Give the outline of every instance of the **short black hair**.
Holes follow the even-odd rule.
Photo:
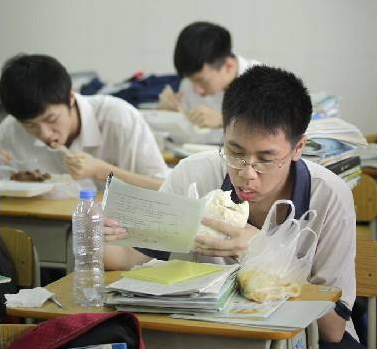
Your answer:
[[[63,65],[54,58],[46,55],[37,55],[19,54],[9,59],[3,66],[0,81],[0,100],[6,112],[12,115],[20,121],[32,119],[38,115],[44,113],[49,105],[64,104],[70,107],[70,95],[72,84],[70,76]]]
[[[183,29],[179,35],[176,44],[174,52],[174,63],[177,73],[182,77],[190,76],[200,71],[206,63],[219,69],[224,62],[225,58],[235,56],[232,52],[232,47],[231,36],[228,30],[221,26],[210,22],[194,22]]]
[[[308,91],[301,80],[292,73],[279,68],[270,67],[263,65],[259,65],[253,67],[232,82],[224,95],[222,107],[224,131],[229,126],[232,121],[243,121],[250,129],[259,128],[266,131],[271,134],[277,134],[279,130],[284,130],[288,142],[289,140],[293,147],[304,134],[311,119],[312,109],[311,99]]]

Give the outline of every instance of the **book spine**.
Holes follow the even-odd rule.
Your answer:
[[[351,157],[332,164],[327,166],[327,169],[338,175],[352,168],[359,166],[361,162],[360,157],[356,156]]]

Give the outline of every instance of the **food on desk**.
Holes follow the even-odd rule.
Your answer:
[[[231,191],[222,191],[220,188],[211,192],[205,196],[206,202],[203,215],[205,217],[225,222],[237,227],[245,227],[249,214],[249,205],[247,201],[240,204],[234,203],[231,198]],[[200,235],[204,235],[226,239],[225,235],[214,230],[206,226],[201,225],[197,234]]]
[[[262,303],[264,302],[281,300],[288,297],[297,297],[301,291],[301,287],[296,283],[290,283],[275,275],[261,270],[259,271],[248,271],[240,271],[237,276],[240,286],[242,294],[247,298],[254,301]]]
[[[11,175],[10,179],[12,180],[26,182],[42,182],[48,179],[51,179],[51,175],[47,173],[42,174],[40,170],[36,169],[37,170],[23,171],[19,171]]]

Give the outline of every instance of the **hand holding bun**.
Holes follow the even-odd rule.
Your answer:
[[[219,189],[211,192],[204,197],[207,201],[204,210],[204,217],[227,223],[236,227],[245,227],[249,216],[249,205],[246,201],[240,204],[235,204],[231,199],[231,191],[223,191]],[[222,239],[226,239],[226,235],[204,225],[200,225],[197,235],[201,235],[215,237]]]

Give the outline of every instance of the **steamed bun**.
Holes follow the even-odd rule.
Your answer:
[[[245,227],[249,216],[249,205],[246,201],[240,204],[234,203],[231,199],[231,191],[222,191],[220,188],[207,194],[204,198],[206,201],[203,217],[209,218],[221,221],[237,227]],[[197,235],[205,235],[225,239],[227,236],[204,225],[200,225]]]

